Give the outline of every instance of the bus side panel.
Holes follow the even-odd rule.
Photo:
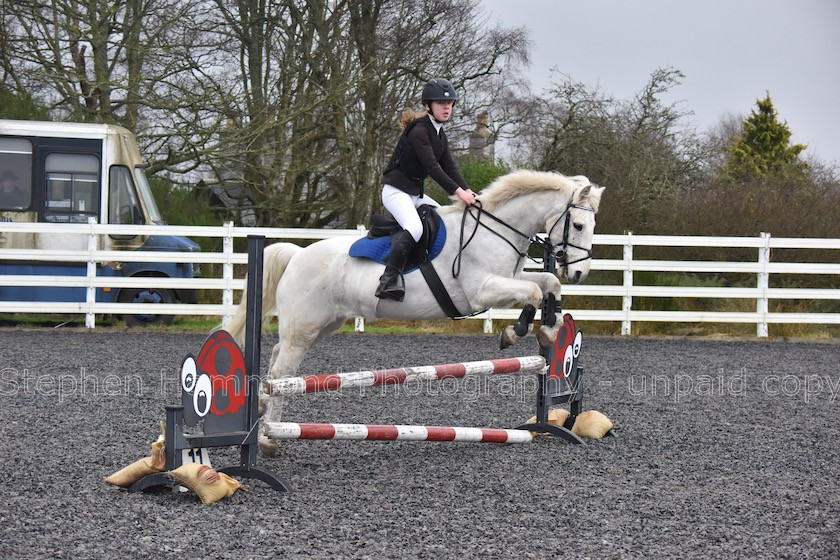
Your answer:
[[[0,286],[0,301],[66,302],[84,302],[86,297],[86,289],[82,287],[19,286]],[[86,276],[86,265],[71,263],[64,264],[54,263],[16,263],[0,263],[0,275],[76,276]]]

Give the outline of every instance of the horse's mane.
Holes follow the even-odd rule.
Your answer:
[[[546,172],[527,170],[518,170],[499,177],[481,191],[478,197],[482,204],[482,208],[492,212],[500,205],[519,195],[542,191],[551,190],[565,191],[570,196],[577,189],[590,184],[588,178],[581,176],[570,177],[554,172]],[[452,205],[440,208],[438,213],[452,211],[463,211],[464,203],[457,199]]]

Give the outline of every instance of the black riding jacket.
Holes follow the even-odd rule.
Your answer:
[[[389,184],[411,195],[422,196],[424,192],[424,179],[430,176],[451,195],[460,187],[466,189],[470,188],[451,156],[447,138],[443,129],[438,133],[429,117],[423,117],[408,124],[400,137],[391,159],[386,167],[383,176],[384,183]]]

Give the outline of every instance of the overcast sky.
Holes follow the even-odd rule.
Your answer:
[[[532,65],[527,73],[536,94],[560,79],[552,69],[624,100],[641,90],[655,68],[672,66],[686,75],[665,101],[684,101],[683,108],[694,113],[693,121],[701,132],[716,124],[727,112],[745,116],[754,108],[756,99],[768,92],[781,119],[787,123],[793,133],[793,141],[809,145],[807,152],[826,162],[840,162],[840,0],[481,0],[486,16],[507,26],[528,28],[532,43]]]

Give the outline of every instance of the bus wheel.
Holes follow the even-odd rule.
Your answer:
[[[126,288],[121,290],[118,300],[121,303],[176,303],[176,299],[172,290],[161,288]],[[173,320],[173,315],[153,314],[126,314],[121,317],[128,326],[165,325],[171,324]]]

